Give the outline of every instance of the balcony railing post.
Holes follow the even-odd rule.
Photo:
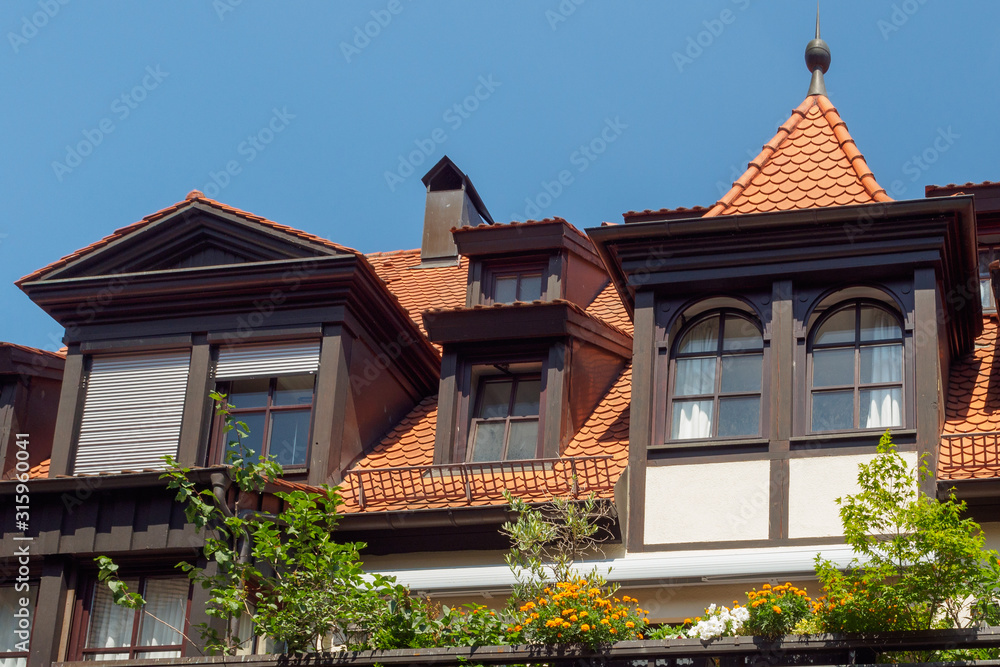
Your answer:
[[[366,499],[364,490],[363,473],[360,471],[355,472],[355,476],[358,488],[357,495],[360,509],[365,509],[366,505]]]

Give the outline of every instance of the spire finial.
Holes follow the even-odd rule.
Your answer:
[[[812,78],[808,95],[827,95],[823,76],[829,69],[831,58],[830,48],[820,35],[820,25],[819,4],[817,1],[816,31],[815,38],[808,43],[805,52],[806,65],[812,74]]]

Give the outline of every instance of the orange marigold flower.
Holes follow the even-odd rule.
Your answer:
[[[574,614],[569,617],[569,619],[570,621],[575,622],[579,620],[579,617],[575,614]]]
[[[683,622],[686,626],[686,624],[690,624],[692,623],[692,619],[688,618],[685,618]]]
[[[771,589],[771,588],[770,584],[765,583],[762,587],[763,590],[767,590]]]
[[[579,613],[580,618],[585,618],[590,614],[586,611],[583,611]]]
[[[780,607],[776,605],[774,605],[773,607],[772,605],[772,610],[777,614],[781,614],[782,612]]]
[[[625,623],[625,626],[630,629],[635,627],[635,624],[631,621],[629,621]]]
[[[618,631],[614,628],[610,628],[609,632],[611,633],[609,634],[616,634],[617,632]]]
[[[648,618],[643,618],[642,621],[644,624],[648,625],[650,622]]]
[[[585,623],[581,625],[581,630],[586,632],[590,630],[590,625],[589,625]]]
[[[608,619],[606,618],[602,618],[600,621],[601,624],[607,625],[610,623]]]

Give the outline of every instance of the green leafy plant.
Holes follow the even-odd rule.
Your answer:
[[[867,632],[887,630],[917,630],[998,622],[997,597],[1000,586],[1000,563],[996,552],[984,549],[984,537],[979,524],[964,516],[965,502],[958,502],[953,493],[944,502],[918,494],[918,483],[933,476],[923,458],[914,469],[898,453],[887,431],[881,438],[876,458],[859,467],[859,492],[838,500],[846,539],[857,556],[843,572],[832,563],[817,557],[816,571],[826,593],[813,607],[826,632]]]

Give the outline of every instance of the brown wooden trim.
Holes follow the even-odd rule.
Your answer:
[[[725,447],[713,448],[697,447],[689,449],[676,450],[668,449],[653,449],[646,462],[647,466],[666,466],[767,460],[771,461],[800,459],[819,457],[831,457],[875,454],[878,440],[883,431],[865,433],[865,442],[859,442],[862,438],[853,434],[847,434],[855,437],[843,439],[849,442],[858,442],[854,445],[835,442],[829,446],[822,446],[830,443],[816,439],[817,446],[802,449],[782,450],[765,441],[760,446],[741,448],[737,451],[727,451]],[[916,451],[916,445],[899,437],[900,442],[895,442],[898,452]],[[898,436],[897,432],[893,431],[894,438]]]
[[[62,658],[60,654],[61,632],[64,626],[64,620],[68,591],[68,565],[62,559],[46,559],[42,567],[42,575],[39,581],[33,613],[32,633],[27,667],[44,667]]]
[[[560,456],[566,430],[563,416],[569,412],[569,402],[566,387],[569,375],[569,362],[568,355],[572,352],[564,341],[558,341],[550,347],[547,360],[543,365],[542,371],[544,375],[540,405],[540,419],[542,427],[541,452],[542,458],[555,458]]]
[[[685,551],[775,547],[790,546],[825,545],[834,544],[843,544],[845,539],[841,536],[833,537],[811,538],[794,538],[743,540],[672,543],[662,543],[646,544],[644,550],[648,552],[663,551],[668,552]]]
[[[351,352],[354,340],[343,327],[328,327],[322,341],[320,355],[320,366],[315,385],[314,412],[312,419],[312,438],[310,450],[308,483],[315,486],[331,481],[336,484],[341,481],[342,470],[345,466],[343,444],[348,408],[353,390],[350,379]]]
[[[180,335],[159,336],[139,338],[130,338],[107,340],[86,341],[81,343],[80,348],[84,354],[119,354],[135,352],[147,352],[161,350],[173,350],[192,346],[192,334],[178,334]]]
[[[787,451],[792,430],[794,399],[794,358],[796,343],[794,335],[794,317],[793,308],[794,290],[791,280],[778,280],[773,283],[771,297],[771,337],[770,350],[771,354],[769,367],[771,416],[770,420],[772,437],[771,448],[776,451]]]
[[[654,356],[656,330],[656,295],[650,291],[643,291],[636,294],[630,418],[629,425],[629,446],[628,533],[625,539],[627,552],[641,552],[645,550],[644,539],[644,522],[645,508],[648,503],[646,496],[646,464],[652,433],[654,404],[653,400]]]
[[[318,324],[309,326],[277,328],[251,329],[240,331],[235,330],[229,331],[215,331],[207,333],[207,341],[212,344],[243,342],[269,342],[287,340],[295,340],[320,339],[323,334],[323,326]]]
[[[53,436],[53,445],[49,476],[53,477],[70,474],[75,451],[76,433],[84,392],[82,387],[85,371],[85,357],[78,348],[71,348],[67,354],[60,394],[59,406]]]
[[[926,455],[932,470],[936,469],[940,431],[939,424],[944,407],[938,400],[939,364],[938,320],[936,291],[937,283],[934,269],[921,268],[914,271],[914,320],[918,327],[913,336],[913,355],[905,355],[912,358],[911,385],[914,389],[916,405],[920,406],[915,415],[916,441],[918,456]],[[933,498],[936,492],[935,481],[933,477],[921,481],[921,491]]]
[[[446,350],[442,357],[441,374],[438,395],[438,408],[435,433],[435,446],[433,463],[437,465],[450,463],[457,459],[456,444],[456,428],[459,411],[459,388],[465,384],[458,374],[464,370],[459,364],[458,353]]]
[[[776,540],[788,538],[788,521],[790,500],[789,495],[790,482],[788,459],[772,459],[770,463],[769,500],[769,539]]]
[[[180,432],[177,459],[182,466],[205,465],[208,452],[207,429],[213,411],[209,394],[212,388],[211,376],[212,360],[212,348],[207,342],[200,342],[192,346],[188,379],[185,394],[182,423]]]
[[[471,257],[478,257],[550,250],[567,250],[599,266],[600,261],[592,245],[586,236],[571,229],[566,221],[554,220],[552,221],[490,226],[464,227],[452,231],[452,236],[460,254]]]

